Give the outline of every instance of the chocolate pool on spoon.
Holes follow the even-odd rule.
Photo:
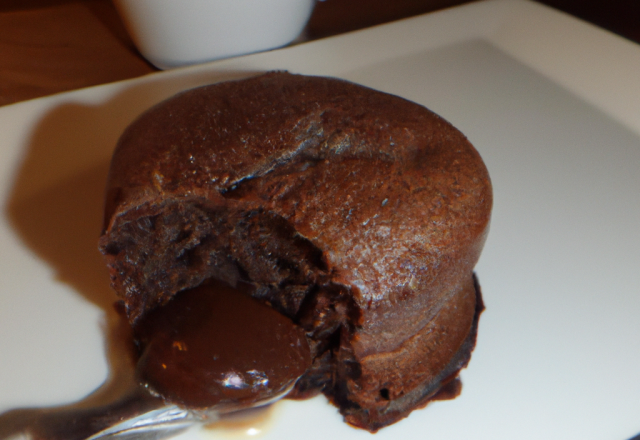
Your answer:
[[[152,311],[136,323],[134,331],[142,350],[137,369],[140,379],[152,394],[158,394],[168,401],[189,409],[227,412],[269,402],[287,393],[311,365],[311,355],[304,331],[278,312],[244,293],[220,282],[211,281],[206,284],[180,293],[167,304]]]

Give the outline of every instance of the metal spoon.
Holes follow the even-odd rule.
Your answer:
[[[215,422],[223,415],[234,411],[228,410],[221,412],[217,409],[205,410],[189,410],[167,403],[161,398],[153,395],[144,386],[138,386],[121,398],[109,404],[90,408],[19,410],[9,414],[14,419],[9,423],[4,423],[0,419],[0,440],[158,440],[175,436],[199,424]],[[283,393],[268,400],[257,402],[251,408],[267,405],[283,397],[290,392],[291,388],[287,388]]]

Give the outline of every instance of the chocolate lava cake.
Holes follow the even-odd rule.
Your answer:
[[[429,401],[466,366],[475,343],[478,317],[484,305],[473,272],[488,231],[493,196],[488,172],[479,155],[463,134],[442,118],[416,103],[342,80],[273,72],[243,80],[220,83],[183,92],[151,108],[124,131],[113,156],[106,195],[105,223],[100,246],[109,267],[113,287],[125,305],[128,317],[133,325],[152,310],[168,303],[174,296],[214,279],[232,286],[251,285],[250,296],[278,311],[304,330],[313,362],[290,394],[302,398],[321,391],[337,405],[348,423],[373,432],[402,418]]]

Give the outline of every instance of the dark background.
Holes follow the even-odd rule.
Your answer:
[[[326,0],[318,3],[310,24],[310,32],[313,37],[320,37],[378,24],[383,22],[402,18],[469,2],[457,0]],[[553,7],[588,21],[632,40],[640,42],[640,0],[538,0],[539,2]]]

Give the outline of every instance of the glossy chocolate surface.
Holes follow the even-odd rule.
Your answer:
[[[190,408],[208,408],[219,407],[221,411],[251,406],[256,403],[266,402],[287,392],[311,364],[310,351],[303,331],[288,319],[240,290],[218,282],[210,282],[205,285],[179,293],[166,305],[151,312],[136,325],[135,334],[143,349],[138,365],[138,373],[145,385],[169,401]]]

